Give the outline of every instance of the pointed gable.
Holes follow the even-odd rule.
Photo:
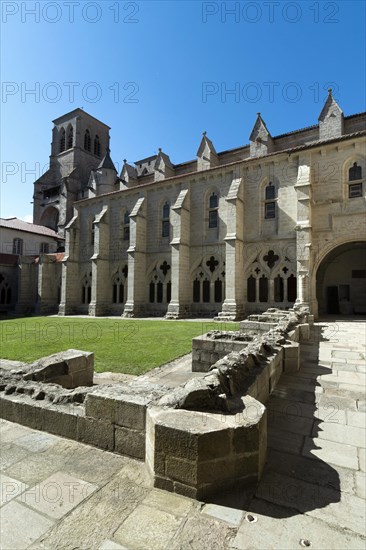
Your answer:
[[[274,150],[274,145],[273,140],[260,114],[261,113],[257,113],[257,118],[254,126],[250,136],[250,157],[258,157],[266,155]]]
[[[112,160],[110,156],[110,151],[109,147],[108,147],[104,156],[97,169],[99,170],[100,169],[112,170],[117,173],[117,171]]]
[[[205,170],[218,165],[219,163],[218,157],[214,146],[211,140],[207,137],[206,132],[203,132],[202,138],[197,153],[197,170],[200,171]]]
[[[319,118],[319,139],[321,140],[334,138],[339,137],[343,134],[344,126],[344,117],[343,112],[336,101],[332,95],[332,89],[329,89],[327,99],[321,112]]]
[[[130,187],[137,185],[138,176],[137,171],[135,167],[129,164],[128,164],[126,159],[123,160],[124,163],[120,174],[120,178],[122,186],[121,188],[124,188],[124,186]]]
[[[162,152],[162,148],[159,148],[159,152],[154,165],[155,181],[165,179],[174,176],[175,172],[174,167],[171,162],[169,156]]]

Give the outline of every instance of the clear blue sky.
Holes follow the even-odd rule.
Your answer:
[[[128,2],[113,0],[96,1],[18,2],[2,0],[2,109],[1,150],[2,173],[1,216],[27,217],[31,214],[34,174],[28,172],[43,170],[48,163],[53,119],[79,106],[110,126],[112,158],[119,168],[124,157],[131,162],[155,153],[161,146],[175,164],[195,157],[202,131],[206,130],[218,152],[247,143],[256,115],[260,111],[272,136],[316,123],[330,85],[346,116],[365,109],[365,3],[361,1],[234,2],[164,1]],[[33,89],[37,94],[26,93]]]

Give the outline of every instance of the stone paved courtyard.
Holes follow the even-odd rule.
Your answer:
[[[310,343],[302,344],[302,364],[299,372],[283,375],[268,403],[269,448],[268,459],[260,485],[251,491],[221,495],[219,500],[205,504],[153,488],[143,463],[5,421],[1,421],[1,534],[0,545],[2,550],[25,549],[60,549],[195,550],[294,549],[304,547],[328,549],[365,549],[365,371],[366,320],[348,320],[316,323]],[[187,363],[186,358],[184,362],[151,374],[173,385],[182,380]]]

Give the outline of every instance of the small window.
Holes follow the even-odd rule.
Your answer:
[[[271,200],[275,199],[275,186],[274,186],[271,181],[268,186],[265,189],[265,200]]]
[[[202,288],[202,292],[203,302],[205,303],[209,303],[210,301],[210,280],[209,282],[207,278],[203,281]]]
[[[213,228],[217,228],[218,226],[218,197],[216,193],[212,193],[210,197],[209,198],[209,223],[208,225],[210,229]]]
[[[255,279],[252,274],[247,280],[247,298],[248,302],[255,302],[256,300],[256,279]]]
[[[44,242],[40,244],[40,253],[47,254],[49,253],[49,243]]]
[[[65,151],[66,147],[66,135],[65,130],[63,127],[60,132],[60,136],[59,151],[60,153],[64,151]]]
[[[200,301],[200,281],[196,278],[193,282],[193,302],[195,303],[199,303]]]
[[[362,167],[357,165],[357,162],[355,162],[351,168],[349,170],[349,181],[353,181],[362,179]]]
[[[91,151],[91,138],[89,130],[86,130],[84,136],[84,149],[89,152]]]
[[[269,202],[265,203],[265,219],[274,219],[275,217],[275,202]]]
[[[94,245],[95,239],[95,227],[93,221],[94,220],[91,220],[90,229],[90,244],[93,245]]]
[[[19,238],[17,238],[13,240],[13,254],[22,255],[23,253],[23,240]]]
[[[162,214],[162,237],[169,237],[170,231],[170,206],[168,202],[166,202],[163,207]]]
[[[69,149],[73,147],[73,128],[71,125],[68,130],[67,141],[67,149]]]
[[[349,198],[361,197],[362,195],[362,183],[357,183],[359,184],[353,184],[349,185]]]
[[[94,141],[94,155],[100,157],[101,151],[101,147],[99,137],[100,136],[96,135]]]
[[[217,210],[213,210],[209,212],[209,228],[217,228],[218,224],[218,214]]]

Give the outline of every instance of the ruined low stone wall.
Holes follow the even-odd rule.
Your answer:
[[[252,336],[237,332],[210,331],[206,334],[192,339],[192,372],[208,372],[211,366],[230,352],[233,351],[239,351],[246,347],[247,344],[253,340]]]
[[[199,499],[207,499],[214,493],[233,486],[244,486],[258,481],[265,461],[267,441],[265,402],[284,371],[297,370],[299,365],[299,339],[306,338],[309,328],[304,315],[292,313],[266,333],[259,336],[238,351],[232,351],[212,365],[205,377],[193,379],[173,390],[137,378],[128,383],[105,386],[90,386],[93,363],[93,354],[73,350],[45,358],[30,365],[5,363],[0,372],[0,416],[5,419],[145,461],[156,486],[171,491]]]

